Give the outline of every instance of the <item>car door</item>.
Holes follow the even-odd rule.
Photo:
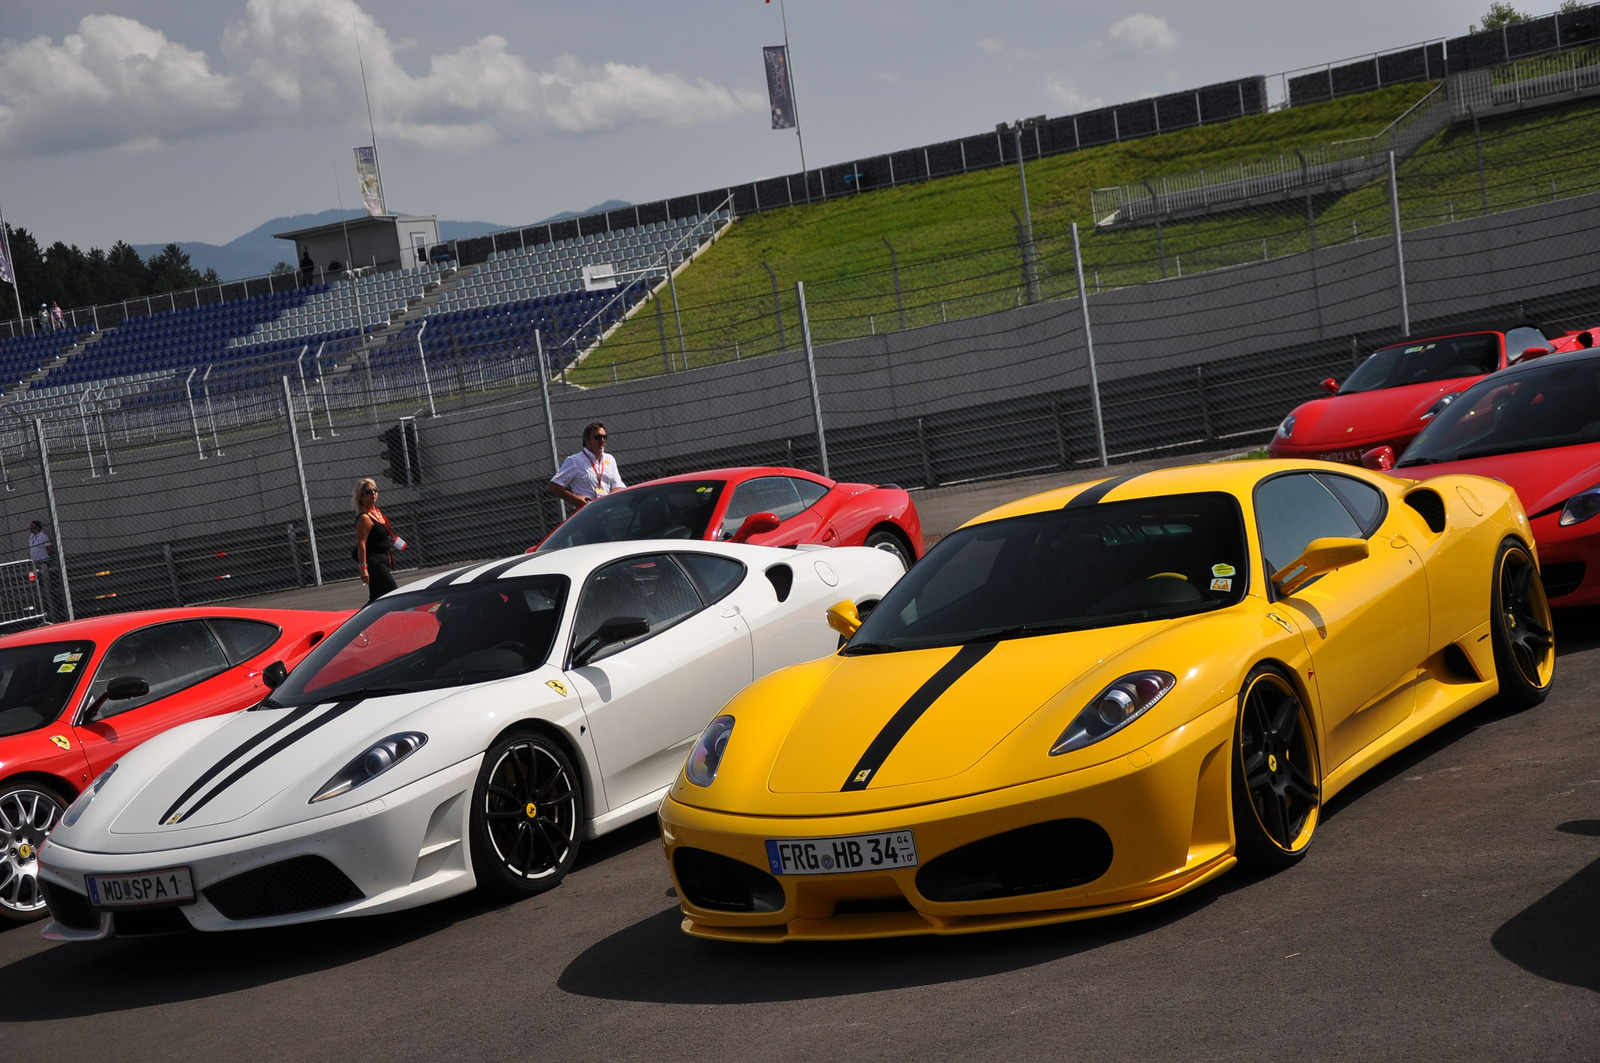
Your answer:
[[[98,774],[128,751],[149,738],[179,724],[249,704],[253,700],[249,688],[250,679],[240,670],[231,670],[226,652],[204,620],[192,619],[151,625],[123,634],[110,645],[97,663],[94,678],[80,699],[74,731],[90,763],[91,774]],[[105,703],[93,719],[85,719],[86,710],[114,679],[134,676],[145,679],[151,689],[145,697]]]
[[[1365,538],[1369,544],[1368,558],[1327,574],[1278,601],[1276,606],[1294,613],[1306,638],[1323,713],[1323,771],[1331,771],[1410,715],[1415,706],[1415,678],[1427,652],[1429,624],[1426,579],[1419,555],[1390,525],[1385,497],[1375,488],[1355,478],[1332,473],[1295,472],[1269,478],[1256,487],[1254,503],[1267,575],[1286,567],[1313,539],[1325,537]]]
[[[572,646],[577,647],[607,619],[624,616],[645,617],[651,632],[602,652],[586,665],[566,669],[570,686],[577,692],[589,719],[609,807],[615,810],[671,785],[693,742],[718,709],[753,679],[753,652],[748,624],[728,600],[710,600],[671,553],[635,556],[600,567],[587,578],[578,599]]]

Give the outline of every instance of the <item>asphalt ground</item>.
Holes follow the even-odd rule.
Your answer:
[[[558,890],[514,905],[460,898],[405,914],[265,931],[53,946],[27,927],[0,932],[0,1040],[8,1060],[114,1060],[762,1059],[1600,1059],[1600,735],[1592,693],[1600,682],[1600,611],[1557,615],[1560,657],[1554,690],[1544,705],[1517,714],[1484,705],[1375,769],[1328,805],[1311,851],[1296,868],[1258,879],[1234,871],[1188,895],[1132,915],[986,935],[857,943],[740,946],[686,938],[651,821],[585,845],[578,866]]]

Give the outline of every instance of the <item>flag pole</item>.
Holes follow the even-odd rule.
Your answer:
[[[808,173],[805,160],[803,137],[799,115],[797,85],[793,69],[792,52],[790,48],[786,17],[785,0],[780,0],[780,13],[783,25],[785,57],[788,67],[787,71],[792,103],[795,115],[795,124],[803,175]],[[806,176],[806,194],[809,203],[809,177]],[[824,184],[823,195],[826,199],[826,189]]]
[[[0,243],[3,243],[4,256],[7,267],[11,275],[10,279],[12,284],[18,312],[18,328],[26,332],[26,319],[20,299],[20,293],[17,266],[9,244],[9,231],[4,221],[3,210],[0,210]]]

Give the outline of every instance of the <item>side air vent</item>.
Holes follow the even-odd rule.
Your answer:
[[[1420,515],[1434,533],[1443,533],[1446,525],[1446,514],[1444,504],[1438,494],[1429,489],[1424,488],[1409,492],[1403,500]]]
[[[786,564],[777,564],[765,570],[765,575],[774,588],[778,601],[782,602],[786,600],[790,593],[793,583],[793,570]]]

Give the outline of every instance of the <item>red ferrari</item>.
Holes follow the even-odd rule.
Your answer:
[[[1281,458],[1309,458],[1359,465],[1363,452],[1384,445],[1401,452],[1425,425],[1461,393],[1488,374],[1527,359],[1579,348],[1578,336],[1571,334],[1552,339],[1535,324],[1519,323],[1413,337],[1374,352],[1340,385],[1331,377],[1320,384],[1331,395],[1301,404],[1284,419],[1268,444],[1269,454]]]
[[[898,486],[838,482],[804,470],[782,467],[739,467],[687,474],[650,481],[587,503],[530,551],[545,551],[592,543],[644,539],[695,539],[742,542],[779,547],[801,544],[876,546],[898,554],[907,568],[924,553],[920,517],[908,492]]]
[[[123,613],[40,627],[0,639],[0,921],[25,922],[46,912],[37,877],[37,848],[77,795],[124,753],[164,730],[192,720],[245,708],[259,701],[268,690],[261,673],[273,661],[291,667],[351,614],[347,612],[199,608]]]
[[[1554,607],[1600,604],[1600,440],[1600,348],[1516,366],[1482,380],[1442,411],[1416,438],[1396,464],[1387,447],[1370,453],[1365,463],[1374,468],[1394,467],[1394,474],[1422,480],[1447,473],[1466,473],[1499,479],[1515,489],[1529,515],[1546,593]],[[1444,520],[1454,506],[1473,503],[1466,498],[1446,498]]]

